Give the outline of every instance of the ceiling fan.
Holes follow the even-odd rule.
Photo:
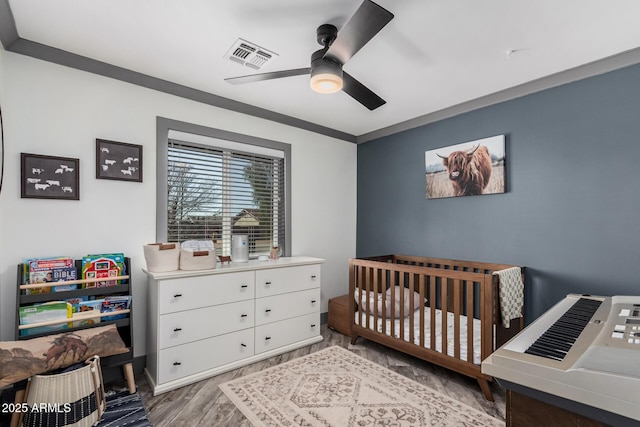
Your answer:
[[[317,28],[317,42],[324,47],[312,54],[310,67],[286,70],[229,78],[224,80],[232,84],[241,84],[287,77],[310,74],[310,85],[313,90],[320,93],[332,93],[342,90],[369,109],[373,110],[387,103],[376,94],[343,70],[344,64],[352,57],[382,29],[395,15],[370,0],[365,0],[344,27],[339,34],[336,27],[330,24],[324,24]]]

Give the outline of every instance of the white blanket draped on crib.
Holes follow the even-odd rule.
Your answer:
[[[473,363],[477,365],[481,364],[481,339],[480,328],[481,322],[477,319],[473,319],[473,352],[474,358]],[[467,317],[460,315],[460,360],[467,361]],[[447,355],[454,357],[454,314],[449,312],[447,318]],[[441,310],[436,309],[436,324],[435,328],[436,338],[436,351],[442,353],[442,315]],[[430,308],[426,306],[424,310],[425,328],[424,348],[430,348],[431,325],[429,324],[430,316]],[[414,332],[414,344],[420,345],[420,310],[414,311],[414,325],[416,329]],[[394,334],[396,338],[400,339],[400,319],[387,319],[385,333],[391,335],[391,322],[395,320]],[[369,328],[373,330],[375,325],[377,332],[382,333],[383,318],[376,319],[370,315]],[[409,342],[410,338],[410,320],[407,316],[404,320],[404,340]],[[362,319],[362,326],[366,328],[366,314],[361,313]],[[355,323],[360,324],[358,317],[358,312],[355,315]]]

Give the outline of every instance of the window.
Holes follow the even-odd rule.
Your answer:
[[[268,254],[273,246],[278,246],[282,255],[289,255],[289,237],[288,169],[289,145],[206,128],[206,135],[198,128],[198,133],[186,132],[175,127],[189,128],[187,124],[169,121],[165,138],[159,138],[158,166],[158,182],[159,200],[163,190],[163,207],[159,201],[158,223],[162,223],[162,230],[158,227],[159,241],[180,242],[188,240],[212,240],[218,255],[230,255],[232,235],[241,234],[248,236],[250,258]]]

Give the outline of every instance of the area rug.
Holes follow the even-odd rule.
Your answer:
[[[255,427],[270,426],[348,427],[371,426],[394,426],[403,427],[426,426],[504,426],[504,422],[479,411],[469,406],[337,346],[333,346],[322,350],[240,378],[221,384],[220,388]]]
[[[129,391],[122,391],[111,394],[107,394],[106,399],[106,409],[100,421],[97,425],[99,427],[148,427],[152,426],[142,401],[138,393],[130,394]]]

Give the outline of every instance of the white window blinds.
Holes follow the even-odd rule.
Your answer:
[[[223,140],[218,146],[182,141],[170,138],[168,142],[167,163],[167,237],[169,242],[181,242],[187,240],[213,240],[218,255],[231,255],[231,235],[243,234],[248,236],[250,257],[267,254],[273,246],[278,246],[281,253],[285,253],[285,161],[282,155],[278,155],[277,150],[264,151],[258,154],[249,152],[251,145],[227,144]],[[246,152],[234,146],[245,148]]]

